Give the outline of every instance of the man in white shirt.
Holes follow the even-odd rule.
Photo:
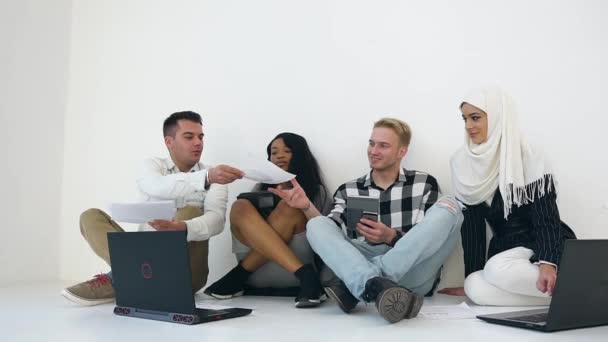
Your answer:
[[[209,238],[220,233],[224,228],[228,189],[225,185],[243,177],[243,172],[235,168],[225,165],[207,168],[200,161],[203,148],[203,129],[200,115],[190,111],[174,113],[167,118],[163,125],[164,140],[171,158],[153,158],[145,160],[137,179],[138,188],[145,201],[160,200],[175,200],[178,209],[174,220],[154,220],[139,227],[140,230],[186,230],[192,274],[192,286],[195,293],[206,284],[208,272],[208,242]],[[124,231],[109,215],[98,209],[88,209],[80,216],[80,228],[83,236],[95,253],[110,265],[109,251],[107,237],[107,232],[119,232]],[[61,294],[72,301],[82,305],[95,305],[114,301],[111,273],[97,275],[92,279],[64,289]]]

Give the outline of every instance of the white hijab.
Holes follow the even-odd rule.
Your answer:
[[[532,149],[520,132],[517,120],[517,114],[512,99],[504,92],[497,88],[486,88],[469,93],[463,101],[482,110],[487,114],[488,128],[488,139],[483,143],[475,145],[465,131],[465,144],[450,159],[453,187],[457,198],[466,204],[471,205],[479,204],[492,198],[497,188],[500,192],[504,201],[504,214],[505,220],[510,213],[513,204],[520,206],[534,201],[535,197],[541,197],[545,195],[545,185],[553,187],[553,175],[543,157]],[[545,184],[546,179],[550,184]]]

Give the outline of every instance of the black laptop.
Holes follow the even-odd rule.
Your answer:
[[[523,311],[477,316],[477,318],[493,323],[543,331],[547,332],[603,325],[608,324],[608,268],[604,264],[608,257],[608,240],[567,240],[559,267],[557,281],[549,309]]]
[[[217,310],[196,308],[192,291],[190,265],[185,231],[161,231],[157,232],[124,232],[108,233],[108,239],[112,269],[112,277],[116,300],[115,314],[119,315],[165,321],[184,324],[196,324],[243,316],[251,313],[252,309],[238,308],[229,308]]]

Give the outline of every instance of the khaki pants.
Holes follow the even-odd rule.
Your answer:
[[[109,252],[107,236],[107,232],[123,232],[124,230],[104,212],[98,209],[89,209],[81,214],[80,221],[80,229],[83,236],[94,252],[111,266]],[[208,266],[208,240],[203,241],[192,241],[188,242],[188,248],[192,278],[192,288],[194,293],[200,290],[206,283],[209,271]],[[202,215],[202,209],[194,207],[185,207],[177,211],[175,220],[188,220]]]

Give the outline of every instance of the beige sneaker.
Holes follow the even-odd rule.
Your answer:
[[[98,274],[92,279],[75,285],[62,290],[61,294],[66,298],[71,301],[81,305],[90,306],[97,305],[114,301],[114,291],[111,283],[111,279],[104,274]]]

